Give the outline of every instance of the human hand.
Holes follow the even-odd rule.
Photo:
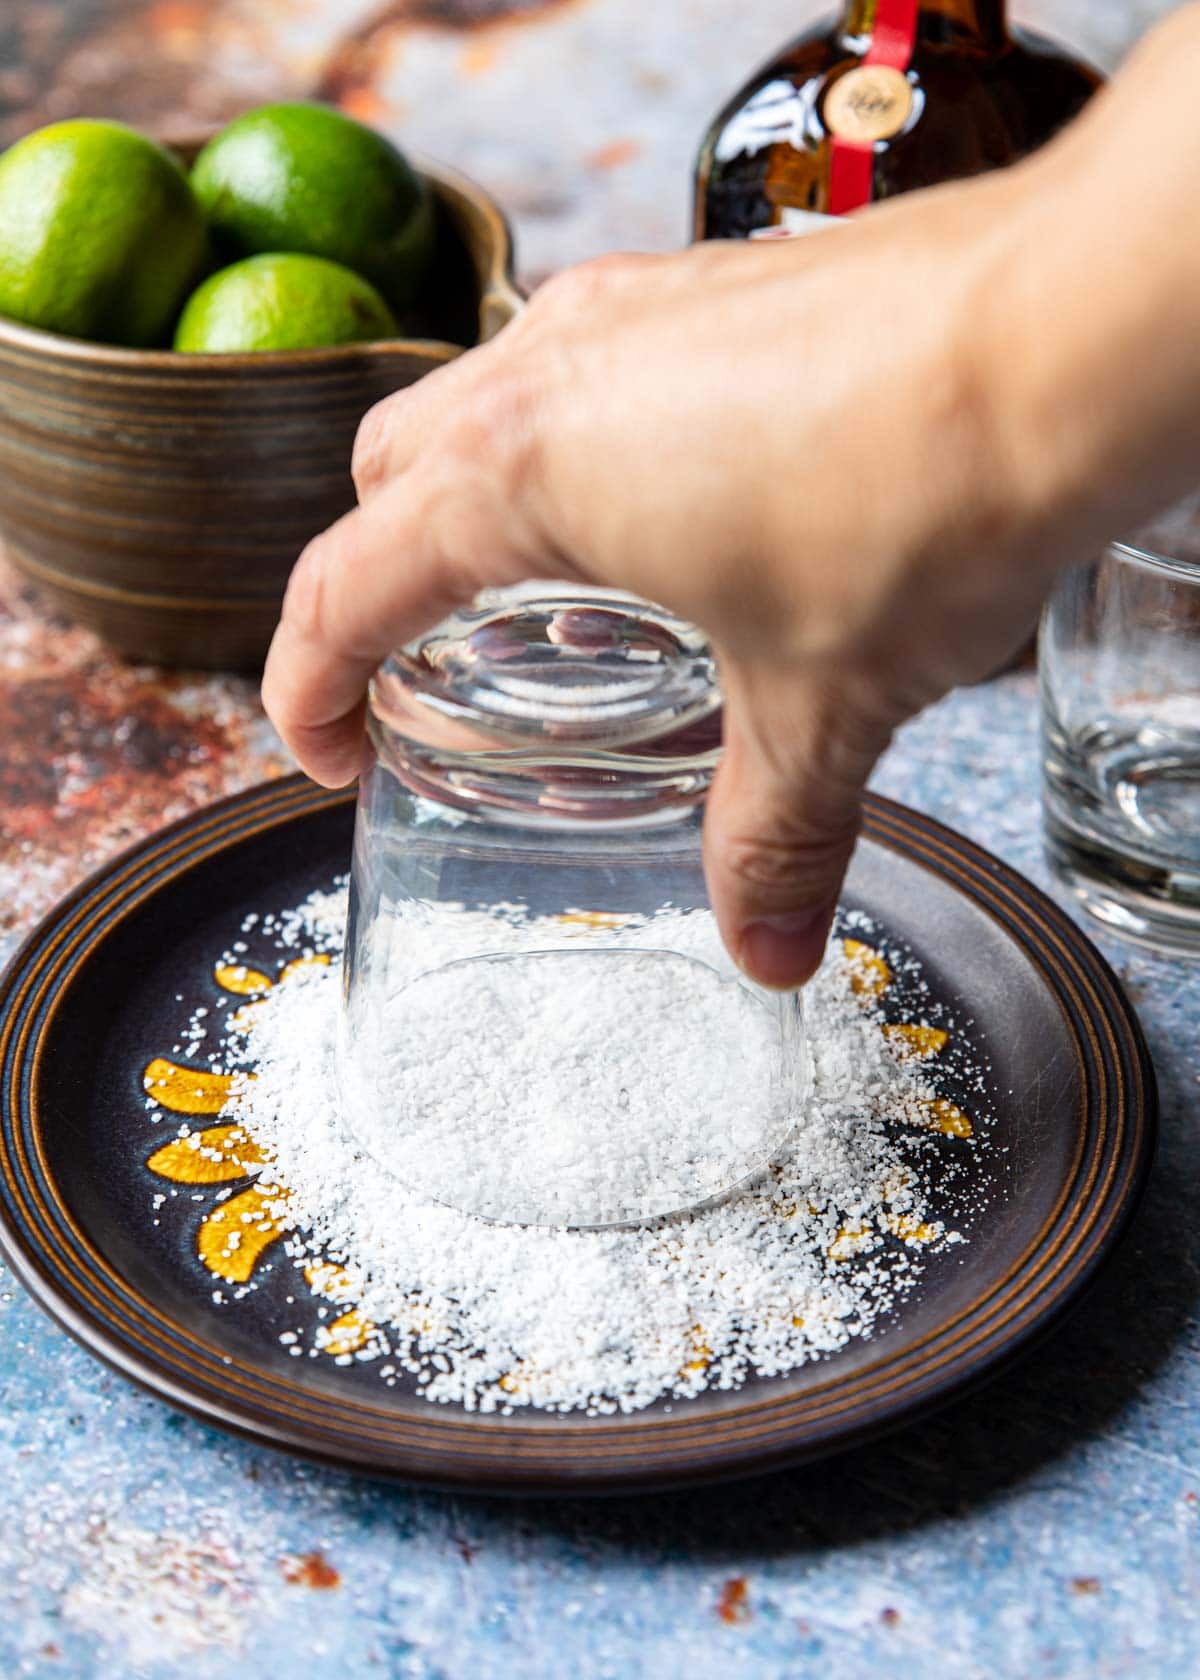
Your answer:
[[[1034,380],[1012,350],[1033,319],[1029,306],[1005,306],[1030,286],[1030,254],[1054,243],[1079,147],[1058,159],[900,201],[807,240],[700,246],[673,256],[608,258],[558,276],[498,339],[379,405],[362,423],[353,468],[361,506],[311,544],[296,567],[266,671],[263,698],[283,737],[316,780],[337,785],[358,772],[366,681],[381,658],[471,599],[481,588],[541,577],[620,586],[658,601],[707,630],[721,662],[726,750],[706,808],[705,859],[714,911],[728,946],[749,974],[769,985],[796,985],[816,968],[858,826],[862,788],[896,725],[957,683],[988,675],[1028,634],[1051,572],[1102,529],[1077,488],[1097,458],[1082,400],[1060,425],[1070,378],[1043,346]],[[1110,491],[1103,518],[1115,518],[1125,503]]]
[[[979,615],[972,604],[991,593],[996,544],[982,544],[971,503],[983,446],[961,303],[943,263],[958,243],[951,204],[910,235],[881,309],[877,240],[849,227],[797,246],[709,245],[667,258],[619,257],[566,273],[542,290],[497,341],[375,408],[361,428],[353,468],[362,506],[308,549],[294,575],[263,690],[271,713],[303,764],[319,781],[345,782],[361,762],[361,703],[366,680],[383,655],[487,587],[531,577],[572,578],[630,588],[698,623],[712,636],[723,673],[726,749],[706,810],[706,862],[716,914],[734,953],[759,979],[788,985],[817,962],[858,825],[861,788],[896,722],[954,681],[994,665],[1028,628],[1038,587],[1009,592],[1000,611]]]

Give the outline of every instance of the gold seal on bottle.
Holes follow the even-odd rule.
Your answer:
[[[842,76],[830,89],[825,100],[824,123],[829,132],[840,138],[852,141],[872,142],[892,137],[905,125],[913,106],[913,89],[903,72],[885,65],[861,65]]]

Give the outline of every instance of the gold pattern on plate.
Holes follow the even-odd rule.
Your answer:
[[[713,1350],[706,1340],[705,1333],[701,1324],[692,1325],[689,1335],[689,1350],[693,1356],[681,1367],[681,1375],[705,1372],[713,1359]]]
[[[910,1246],[920,1246],[935,1241],[941,1234],[941,1229],[938,1225],[922,1221],[914,1214],[891,1214],[884,1217],[884,1224],[887,1230]]]
[[[843,952],[851,966],[850,985],[855,995],[876,999],[882,996],[890,986],[893,978],[891,969],[885,960],[869,946],[859,940],[847,938],[842,941]]]
[[[341,1266],[325,1260],[314,1260],[305,1265],[304,1274],[312,1292],[335,1302],[350,1300],[353,1296],[354,1284],[348,1272]]]
[[[143,1073],[143,1090],[158,1103],[173,1112],[188,1115],[215,1115],[221,1113],[232,1095],[233,1078],[227,1074],[192,1068],[160,1057],[149,1062]]]
[[[617,931],[627,927],[636,919],[634,912],[621,912],[586,910],[573,910],[557,914],[553,919],[567,930]]]
[[[317,1334],[317,1344],[323,1352],[334,1358],[351,1356],[367,1345],[375,1331],[375,1326],[358,1308],[350,1310],[319,1330]]]
[[[232,1124],[207,1128],[178,1137],[152,1154],[147,1163],[151,1171],[174,1182],[193,1185],[226,1183],[247,1177],[261,1168],[264,1162],[260,1148],[249,1137],[241,1126]]]
[[[946,1030],[929,1026],[905,1023],[885,1023],[880,1030],[904,1060],[928,1059],[940,1053],[948,1041],[948,1034]]]
[[[214,978],[219,986],[228,993],[241,996],[258,996],[271,988],[273,982],[266,974],[242,964],[220,963],[214,969]]]
[[[332,959],[326,954],[317,953],[299,957],[288,962],[281,970],[279,976],[279,983],[283,983],[297,975],[309,972],[315,969],[327,967]]]
[[[211,1209],[199,1223],[197,1238],[197,1258],[213,1276],[233,1285],[248,1284],[265,1251],[288,1229],[285,1188],[275,1185],[254,1184]],[[187,1131],[154,1151],[145,1164],[157,1176],[176,1183],[199,1186],[222,1185],[259,1175],[266,1164],[262,1151],[238,1124],[229,1123]],[[220,1116],[232,1101],[235,1075],[155,1058],[144,1068],[143,1090],[162,1108],[187,1116]],[[332,1357],[357,1352],[375,1334],[375,1327],[346,1296],[353,1287],[344,1269],[318,1260],[305,1269],[314,1293],[345,1302],[348,1310],[319,1332],[318,1345]],[[219,963],[213,969],[214,980],[230,995],[260,1000],[272,987],[301,972],[328,965],[331,959],[324,953],[296,958],[283,966],[277,981],[248,965]],[[257,1002],[244,1003],[234,1019],[248,1020]]]
[[[250,1281],[258,1261],[267,1248],[287,1229],[286,1221],[279,1215],[287,1193],[276,1187],[265,1189],[253,1186],[213,1209],[200,1223],[197,1240],[199,1256],[210,1272],[231,1284],[244,1284]]]
[[[826,1251],[829,1258],[837,1262],[849,1261],[877,1244],[877,1233],[869,1226],[864,1223],[855,1223],[842,1226]]]
[[[973,1126],[969,1117],[955,1103],[943,1098],[933,1098],[924,1100],[922,1107],[926,1118],[924,1122],[928,1128],[956,1138],[967,1139],[973,1136]]]

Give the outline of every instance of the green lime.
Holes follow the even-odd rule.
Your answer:
[[[386,303],[371,284],[344,266],[314,256],[272,252],[248,258],[210,276],[189,298],[179,319],[174,342],[175,350],[194,353],[263,351],[312,348],[361,342],[396,335],[396,323]]]
[[[200,272],[207,244],[203,218],[183,168],[166,150],[123,124],[81,119],[50,125],[16,142],[0,158],[0,315],[50,331],[129,346],[149,346],[167,341],[176,311]]]
[[[220,251],[229,259],[260,252],[302,252],[342,263],[369,278],[397,310],[412,303],[431,262],[436,239],[433,199],[427,185],[398,150],[381,135],[337,111],[310,103],[268,105],[235,119],[205,146],[193,166],[192,180]]]

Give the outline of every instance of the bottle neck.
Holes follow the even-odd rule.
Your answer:
[[[918,0],[917,39],[939,43],[967,43],[988,48],[1000,46],[1007,38],[1006,0]],[[878,13],[895,0],[846,0],[842,28],[844,34],[856,37],[869,37],[875,32]]]

